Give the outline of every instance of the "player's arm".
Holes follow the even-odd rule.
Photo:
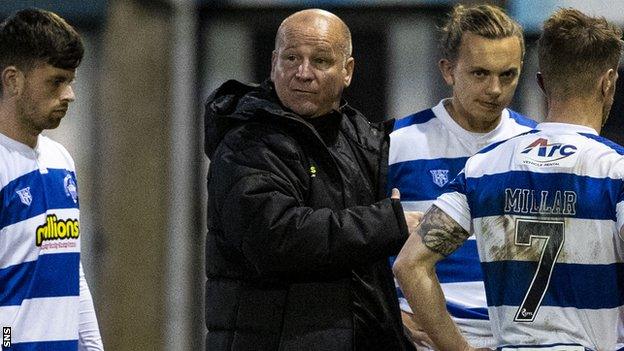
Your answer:
[[[411,235],[399,254],[393,268],[394,273],[409,304],[423,329],[433,342],[436,349],[452,351],[457,350],[473,350],[453,322],[446,309],[444,295],[435,272],[435,264],[440,260],[449,255],[462,245],[470,235],[461,225],[434,204],[424,216],[420,225],[416,230],[416,235]]]
[[[79,272],[80,284],[79,313],[79,351],[100,351],[104,350],[100,334],[99,329],[91,294],[88,286],[82,266],[80,262]]]

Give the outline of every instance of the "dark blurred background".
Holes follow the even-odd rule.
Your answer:
[[[77,99],[59,128],[46,133],[66,146],[76,160],[81,198],[82,259],[94,298],[106,350],[204,350],[203,308],[205,212],[205,179],[209,164],[203,153],[202,105],[209,93],[228,78],[257,83],[268,77],[276,28],[287,15],[304,8],[319,7],[334,12],[348,24],[352,32],[356,64],[353,83],[346,93],[347,100],[372,120],[401,117],[434,105],[449,93],[437,69],[437,28],[447,12],[458,1],[430,0],[229,0],[91,0],[35,1],[0,1],[0,14],[4,18],[14,10],[34,6],[55,11],[77,27],[84,37],[87,51],[75,84]],[[624,2],[592,0],[512,0],[484,2],[500,5],[524,26],[527,45],[524,68],[512,108],[539,121],[543,119],[544,101],[534,78],[537,71],[536,41],[542,21],[558,7],[574,7],[593,15],[600,14],[620,25],[624,24]],[[624,80],[620,79],[611,116],[602,134],[619,143],[623,144]]]

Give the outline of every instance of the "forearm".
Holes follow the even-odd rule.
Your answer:
[[[79,311],[79,351],[104,351],[92,298],[81,264],[80,267],[80,288]]]
[[[463,337],[447,312],[444,295],[434,270],[433,266],[429,267],[425,267],[418,265],[407,267],[401,267],[401,262],[397,261],[395,265],[395,274],[414,314],[424,332],[428,335],[436,347],[436,349],[452,351],[469,350],[469,345]]]
[[[415,234],[411,235],[399,254],[393,268],[394,273],[409,304],[423,329],[438,349],[447,351],[472,349],[454,324],[446,309],[445,298],[435,272],[435,266],[437,262],[450,254],[463,244],[469,235],[459,224],[436,206],[432,206],[425,215]]]

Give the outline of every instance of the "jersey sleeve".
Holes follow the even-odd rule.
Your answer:
[[[461,171],[458,175],[449,185],[448,192],[441,195],[435,200],[433,204],[442,210],[464,228],[467,232],[471,232],[471,216],[466,194],[466,181],[464,171]]]
[[[91,294],[86,279],[81,262],[79,267],[80,287],[79,312],[79,351],[103,351],[103,346],[102,341],[96,316]]]
[[[624,199],[622,199],[616,206],[617,227],[619,233],[620,232],[621,232],[624,225]]]
[[[622,230],[624,226],[624,176],[621,175],[624,173],[623,167],[620,166],[618,169],[620,170],[619,176],[620,180],[619,195],[618,193],[617,199],[616,210],[616,214],[617,230],[620,236],[624,241],[624,235],[622,235]]]

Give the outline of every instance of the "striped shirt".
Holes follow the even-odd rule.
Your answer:
[[[533,131],[501,143],[490,146],[468,160],[465,169],[449,186],[451,191],[442,196],[434,203],[457,221],[463,228],[475,234],[484,275],[489,313],[497,346],[511,349],[546,346],[552,349],[575,349],[612,350],[622,347],[618,334],[624,311],[624,242],[618,233],[624,224],[624,148],[598,136],[592,128],[560,123],[542,123]]]
[[[402,204],[405,210],[420,211],[425,212],[437,197],[447,191],[447,183],[451,180],[463,169],[467,158],[486,146],[527,131],[535,126],[535,122],[509,109],[504,109],[498,127],[487,133],[476,133],[465,130],[452,119],[444,106],[446,99],[434,107],[406,117],[395,122],[395,129],[391,134],[388,187],[400,189]],[[481,268],[479,263],[475,239],[471,237],[458,251],[439,263],[436,268],[447,302],[447,307],[453,318],[464,334],[474,345],[481,347],[490,346],[493,342],[487,314],[487,308]],[[398,292],[402,310],[412,313],[399,288]]]
[[[0,210],[0,327],[11,327],[11,347],[4,350],[77,350],[79,337],[80,254],[79,206],[74,163],[68,152],[59,144],[43,136],[39,136],[37,145],[34,149],[0,134],[0,199],[2,203]]]

